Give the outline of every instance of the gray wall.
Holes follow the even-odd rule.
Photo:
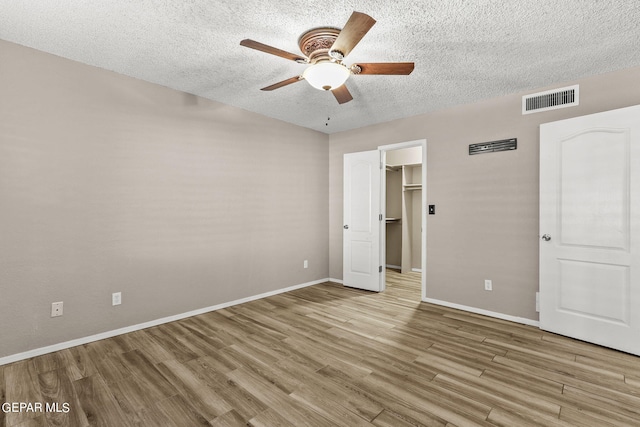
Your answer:
[[[1,357],[328,277],[328,136],[248,112],[2,41],[0,43],[0,292]],[[50,319],[50,306],[53,301],[64,301],[64,317]],[[122,291],[123,305],[111,307],[111,292]],[[303,259],[309,259],[309,269],[303,269]]]
[[[538,278],[539,124],[576,116],[640,104],[640,67],[572,82],[561,83],[545,90],[580,83],[580,106],[523,116],[521,112],[521,93],[331,135],[330,142],[330,277],[342,279],[342,256],[343,154],[374,149],[378,146],[426,138],[428,147],[427,158],[427,204],[436,204],[436,216],[427,216],[427,297],[519,317],[536,320],[535,293],[538,289]],[[518,137],[517,151],[468,156],[468,144]],[[484,291],[484,279],[493,279],[493,292]]]

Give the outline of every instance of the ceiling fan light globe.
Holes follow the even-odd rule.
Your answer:
[[[350,71],[344,65],[329,61],[317,63],[311,66],[306,69],[303,74],[304,79],[313,87],[319,90],[333,90],[343,85],[350,75]]]

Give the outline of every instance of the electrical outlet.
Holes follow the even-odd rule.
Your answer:
[[[51,317],[58,317],[63,315],[63,302],[53,302],[51,306]]]
[[[306,270],[308,267],[308,260],[304,260],[303,266]]]
[[[492,280],[486,279],[485,282],[484,287],[486,291],[492,291]]]
[[[117,293],[112,293],[112,306],[120,305],[122,303],[122,299],[121,292],[115,292]]]

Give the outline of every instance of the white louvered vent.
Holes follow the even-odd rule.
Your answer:
[[[526,95],[522,97],[522,114],[528,114],[579,105],[579,85],[572,86]]]

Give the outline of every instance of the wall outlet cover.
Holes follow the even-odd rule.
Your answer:
[[[63,302],[53,302],[51,306],[51,317],[59,317],[63,315]]]
[[[120,305],[122,302],[121,292],[117,292],[112,294],[112,304],[113,306],[118,305]]]

